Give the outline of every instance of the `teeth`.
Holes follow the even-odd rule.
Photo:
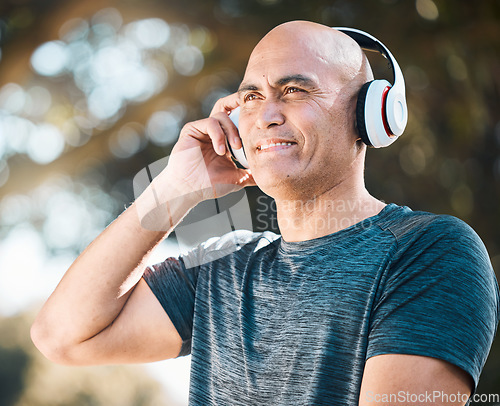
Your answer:
[[[283,142],[279,143],[273,143],[262,145],[257,149],[262,150],[268,149],[268,148],[282,145],[285,146],[289,146],[293,145],[293,143],[287,142]]]

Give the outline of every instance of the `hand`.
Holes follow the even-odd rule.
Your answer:
[[[226,194],[240,189],[246,186],[255,185],[250,171],[238,168],[231,159],[226,146],[226,137],[232,147],[236,149],[241,148],[241,141],[236,127],[228,116],[230,112],[238,106],[238,97],[235,93],[217,101],[208,118],[188,123],[182,129],[179,138],[172,151],[167,168],[159,175],[157,181],[166,186],[174,187],[179,195],[189,195],[189,198],[197,202],[222,196]]]

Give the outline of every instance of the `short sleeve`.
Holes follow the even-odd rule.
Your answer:
[[[380,283],[371,318],[367,354],[367,358],[380,354],[395,353],[429,356],[447,361],[461,368],[471,375],[476,386],[496,332],[499,315],[499,294],[498,285],[486,249],[478,236],[468,225],[451,216],[440,216],[421,230],[411,232],[397,238],[397,252]]]
[[[244,230],[237,230],[218,237],[212,238],[183,254],[178,258],[169,258],[162,262],[147,268],[143,277],[169,317],[180,336],[183,342],[179,356],[190,355],[193,330],[198,281],[200,275],[209,272],[218,266],[226,264],[222,259],[231,255],[240,255],[240,260],[244,260],[241,256],[241,248],[247,244],[256,243],[257,247],[268,244],[279,237],[275,234],[267,232],[261,233],[254,233]]]
[[[169,258],[163,262],[147,268],[143,277],[169,317],[180,336],[182,340],[182,346],[178,356],[182,356],[190,354],[191,348],[191,343],[195,296],[195,289],[197,273],[195,269],[191,269],[188,273],[181,259]]]

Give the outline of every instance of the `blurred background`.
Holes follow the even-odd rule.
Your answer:
[[[300,18],[331,25],[362,28],[383,41],[399,61],[406,79],[410,121],[404,136],[389,149],[368,151],[366,175],[368,189],[380,199],[428,211],[451,214],[469,223],[484,240],[498,276],[500,261],[500,1],[388,0],[354,1],[336,0],[2,0],[0,7],[0,405],[79,405],[186,405],[189,358],[139,366],[72,368],[50,364],[35,350],[29,338],[29,327],[39,308],[76,256],[134,199],[132,179],[143,167],[168,155],[184,122],[207,116],[215,100],[238,89],[250,51],[267,31],[279,23]],[[254,230],[276,229],[271,199],[253,187],[246,190],[253,212],[266,215],[254,220]],[[479,386],[479,393],[500,393],[500,339],[496,339]],[[174,235],[162,244],[151,261],[155,262],[180,251]],[[378,77],[392,79],[383,58],[374,56],[370,59]]]

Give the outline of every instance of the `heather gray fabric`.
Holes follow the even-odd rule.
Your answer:
[[[372,356],[389,353],[415,354],[439,358],[451,362],[469,373],[476,384],[493,340],[499,316],[499,295],[498,286],[484,245],[472,229],[454,217],[418,212],[391,204],[375,216],[334,234],[303,242],[286,242],[275,234],[237,231],[205,243],[179,259],[169,259],[150,268],[144,277],[176,327],[183,340],[181,355],[192,353],[190,405],[357,405],[365,361]],[[186,268],[185,263],[202,263],[214,253],[225,249],[236,238],[240,244],[238,251],[199,266]]]

